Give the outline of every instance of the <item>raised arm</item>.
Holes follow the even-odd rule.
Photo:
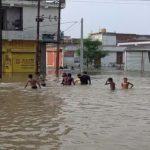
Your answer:
[[[29,81],[27,81],[24,88],[26,88],[28,85]]]
[[[107,80],[105,83],[105,85],[107,85],[111,83]]]

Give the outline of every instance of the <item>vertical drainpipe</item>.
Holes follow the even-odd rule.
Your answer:
[[[125,62],[124,65],[125,63],[124,67],[124,71],[127,71],[127,51],[125,49],[125,54],[124,59],[125,57]]]
[[[144,57],[143,52],[142,50],[141,62],[141,71],[143,74],[144,70]]]

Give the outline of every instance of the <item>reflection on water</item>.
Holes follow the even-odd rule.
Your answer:
[[[19,82],[9,82],[5,79],[7,82],[4,81],[0,83],[0,150],[101,150],[150,150],[150,99],[149,101],[150,93],[150,81],[148,75],[146,77],[134,74],[128,74],[129,80],[136,86],[132,89],[128,90],[120,90],[120,84],[124,75],[120,72],[118,73],[113,73],[97,75],[92,76],[92,86],[78,86],[64,87],[51,79],[47,83],[48,86],[44,88],[36,90],[31,90],[30,88],[24,89],[24,84],[23,79],[18,79]],[[116,91],[110,92],[109,87],[104,85],[105,81],[110,75],[113,77],[117,87]]]

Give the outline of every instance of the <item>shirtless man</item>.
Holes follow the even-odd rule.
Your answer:
[[[132,83],[128,82],[128,78],[124,77],[126,78],[123,78],[123,82],[121,84],[122,89],[126,89],[131,88],[134,86]],[[129,88],[129,86],[130,86],[130,87]]]
[[[71,73],[68,73],[67,80],[67,85],[73,85],[71,84],[75,85],[74,78],[73,79]]]
[[[105,84],[106,85],[110,84],[108,85],[110,85],[110,89],[113,90],[115,90],[115,83],[114,83],[112,78],[108,78]]]
[[[32,89],[37,89],[37,84],[39,87],[40,88],[41,88],[40,84],[35,78],[34,80],[32,74],[30,74],[29,73],[27,82],[24,88],[25,88],[29,85],[27,84],[30,84]]]

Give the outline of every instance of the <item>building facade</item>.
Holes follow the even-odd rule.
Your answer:
[[[108,54],[107,56],[101,59],[101,62],[102,66],[111,67],[115,67],[119,69],[145,71],[150,71],[149,56],[150,45],[145,43],[143,42],[145,42],[149,43],[150,39],[150,35],[143,35],[131,34],[117,33],[107,32],[107,31],[103,29],[99,32],[90,34],[90,37],[93,39],[97,39],[101,41],[103,45],[102,50],[107,52]],[[137,46],[138,45],[135,45],[139,42],[144,43]]]
[[[80,63],[80,59],[77,53],[77,51],[80,47],[80,39],[68,37],[66,35],[60,45],[59,58],[59,66],[65,68],[69,68],[67,69],[74,67],[72,68],[77,67],[78,67]],[[47,61],[46,65],[48,68],[52,67],[50,68],[55,68],[56,64],[56,48],[57,50],[56,44],[51,44],[47,45],[46,51],[46,55]]]
[[[3,0],[2,3],[2,8],[3,6],[2,12],[3,20],[2,24],[3,50],[3,72],[35,72],[36,60],[37,37],[37,0]],[[41,69],[46,68],[46,43],[49,42],[53,42],[57,41],[57,37],[58,15],[58,4],[52,3],[48,3],[44,0],[41,0],[40,15],[40,30],[39,35],[40,49],[39,56],[42,57],[40,61],[42,65]],[[62,8],[66,7],[65,6],[65,2],[66,1],[62,0]]]

